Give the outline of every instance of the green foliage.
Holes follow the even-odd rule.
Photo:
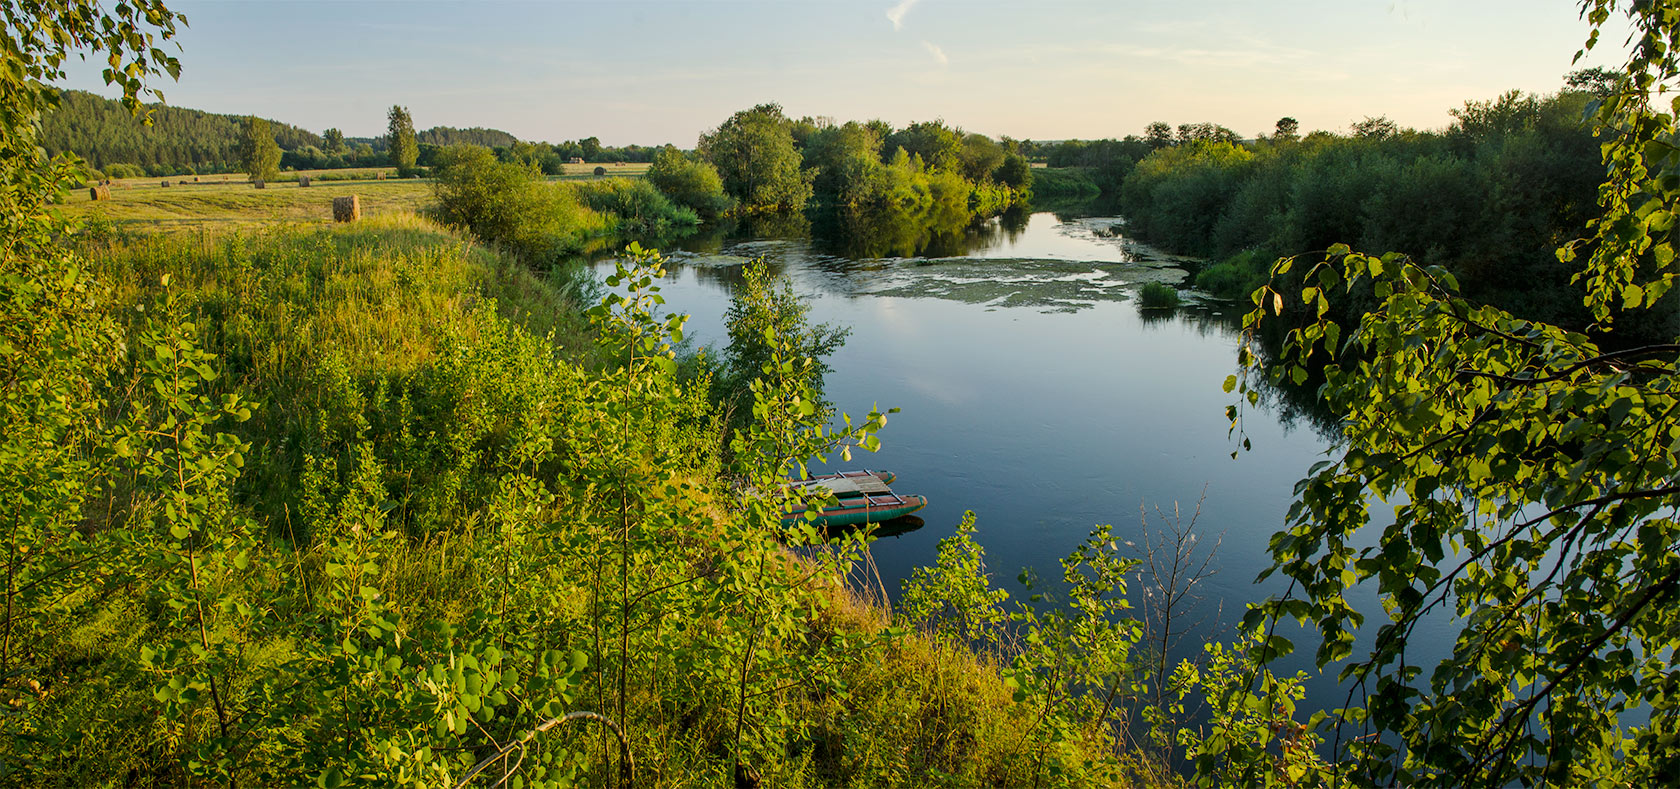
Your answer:
[[[1047,200],[1090,200],[1099,196],[1102,190],[1090,172],[1082,168],[1042,168],[1033,172],[1031,186],[1034,197]]]
[[[1337,777],[1375,785],[1660,784],[1675,768],[1672,660],[1680,625],[1672,600],[1680,593],[1680,526],[1673,517],[1674,480],[1680,469],[1674,407],[1676,343],[1604,348],[1584,334],[1520,317],[1463,296],[1452,272],[1393,253],[1376,258],[1336,246],[1285,292],[1279,284],[1300,261],[1284,259],[1274,267],[1274,284],[1256,291],[1250,329],[1287,311],[1299,316],[1274,375],[1300,382],[1321,365],[1324,397],[1344,422],[1344,444],[1299,483],[1287,529],[1272,538],[1273,569],[1290,580],[1290,593],[1250,610],[1250,627],[1287,618],[1310,623],[1322,637],[1315,658],[1355,688],[1355,705],[1338,713]],[[1674,117],[1649,103],[1680,75],[1666,54],[1680,39],[1674,4],[1665,2],[1626,8],[1640,41],[1594,122],[1616,130],[1602,149],[1609,172],[1577,281],[1599,330],[1625,325],[1653,310],[1676,278],[1669,214],[1680,201],[1665,155]],[[1454,617],[1453,653],[1432,667],[1412,662],[1405,645],[1432,610]],[[1377,302],[1353,327],[1329,315],[1333,295],[1368,289]],[[1385,615],[1368,625],[1348,595],[1357,584],[1375,586]],[[1292,649],[1280,636],[1266,635],[1253,656],[1263,663]],[[1593,44],[1615,5],[1587,3]],[[1395,503],[1392,520],[1371,521],[1378,499]],[[1253,381],[1234,378],[1226,383],[1253,400]],[[1244,369],[1258,375],[1254,353],[1244,348]],[[1575,263],[1576,243],[1557,254]]]
[[[1292,142],[1275,137],[1241,149],[1213,142],[1161,148],[1137,164],[1120,191],[1121,207],[1135,235],[1172,251],[1233,264],[1211,267],[1205,288],[1228,298],[1262,284],[1267,276],[1251,255],[1265,260],[1317,250],[1345,241],[1360,247],[1402,250],[1426,265],[1442,265],[1458,277],[1468,295],[1549,321],[1584,329],[1590,319],[1569,284],[1570,272],[1554,255],[1556,245],[1581,235],[1592,210],[1599,173],[1594,132],[1580,123],[1587,96],[1566,91],[1546,98],[1510,93],[1488,102],[1470,102],[1454,113],[1458,122],[1444,133],[1409,133],[1390,137],[1342,137],[1319,133]],[[1340,319],[1351,320],[1367,301],[1334,304]]]
[[[942,637],[962,644],[999,649],[1004,635],[1001,626],[1008,619],[1002,605],[1010,597],[1005,590],[991,588],[984,561],[984,551],[973,538],[976,531],[975,514],[971,511],[964,514],[953,535],[940,541],[935,566],[916,568],[903,583],[899,610],[907,620],[937,637]]]
[[[513,134],[504,131],[479,127],[461,128],[442,126],[436,126],[416,133],[416,144],[431,145],[443,148],[455,145],[476,145],[493,148],[513,146],[519,142]]]
[[[829,409],[822,397],[824,377],[829,370],[824,360],[843,345],[850,330],[825,323],[813,326],[806,320],[810,307],[794,293],[789,283],[777,283],[764,260],[760,258],[748,262],[743,270],[743,281],[734,293],[725,318],[729,341],[723,357],[723,366],[713,383],[713,397],[726,406],[732,427],[738,427],[752,416],[740,405],[755,392],[754,386],[779,352],[803,360],[797,371],[776,369],[777,376],[793,375],[810,394],[804,401],[818,413],[826,415]]]
[[[273,138],[268,120],[252,116],[246,118],[240,143],[239,156],[241,167],[253,182],[273,181],[277,176],[281,155],[279,147]]]
[[[1030,191],[1034,188],[1034,173],[1025,157],[1017,153],[1012,152],[1005,155],[1003,159],[991,175],[998,184],[1017,190]]]
[[[610,178],[578,183],[575,187],[580,200],[592,210],[615,215],[617,232],[645,237],[661,237],[692,228],[699,224],[699,216],[689,207],[674,204],[654,184],[642,179]]]
[[[1186,700],[1195,697],[1210,705],[1205,725],[1177,730],[1176,742],[1194,766],[1195,786],[1299,787],[1333,785],[1331,770],[1317,754],[1324,741],[1316,732],[1326,713],[1313,713],[1305,723],[1295,720],[1298,703],[1305,697],[1305,671],[1290,677],[1276,676],[1263,666],[1254,667],[1265,634],[1247,634],[1230,647],[1214,641],[1205,646],[1205,666],[1182,661],[1171,676],[1170,689],[1176,698],[1174,712],[1183,713]]]
[[[485,760],[505,755],[516,785],[708,785],[756,779],[777,787],[851,783],[1017,785],[1046,774],[1067,785],[1111,782],[1115,760],[1086,746],[1108,742],[1063,726],[1033,749],[998,744],[1041,721],[1005,700],[994,668],[935,649],[846,604],[845,586],[869,537],[783,528],[784,475],[827,453],[875,449],[885,414],[829,426],[797,321],[771,316],[762,328],[767,355],[751,385],[752,417],[734,436],[727,474],[716,450],[721,426],[703,379],[679,379],[672,351],[684,319],[658,314],[658,257],[632,245],[594,319],[599,345],[568,352],[609,362],[590,372],[559,350],[589,340],[563,330],[570,309],[552,286],[501,256],[411,217],[249,235],[142,237],[64,227],[44,206],[80,166],[41,161],[22,122],[0,128],[0,208],[9,221],[0,256],[0,506],[7,519],[4,634],[0,638],[0,757],[5,781],[44,785],[289,785],[452,786]],[[110,76],[133,95],[154,68],[174,69],[150,36],[172,34],[175,16],[157,4],[121,5],[112,18],[76,2],[47,14],[19,8],[1,116],[28,119],[72,40],[115,47]],[[529,169],[471,157],[439,194],[508,244],[529,238],[500,212],[544,207]],[[1114,564],[1083,553],[1094,574],[1075,586],[1088,611],[1111,614]],[[632,759],[573,729],[610,726]],[[1089,625],[1057,629],[1059,643],[1081,644]],[[524,214],[552,238],[552,215]]]
[[[944,643],[983,648],[1008,664],[1002,673],[1015,702],[1031,710],[1032,723],[1017,734],[1011,750],[1031,763],[1028,773],[1035,784],[1045,776],[1075,781],[1115,782],[1128,768],[1110,755],[1071,765],[1065,756],[1121,735],[1134,698],[1141,697],[1140,673],[1131,652],[1143,633],[1137,621],[1127,618],[1126,575],[1135,571],[1137,561],[1119,556],[1120,546],[1108,526],[1097,527],[1083,544],[1062,561],[1061,583],[1050,587],[1027,571],[1020,578],[1031,594],[1030,601],[1007,607],[1009,594],[991,588],[981,547],[974,541],[974,513],[967,513],[953,536],[941,540],[937,565],[917,570],[903,585],[903,610],[906,621]]]
[[[110,576],[121,546],[83,523],[83,515],[105,490],[102,462],[112,446],[105,383],[120,363],[122,344],[110,320],[100,312],[99,289],[84,260],[64,249],[65,224],[50,207],[59,189],[75,184],[82,166],[64,154],[48,159],[40,148],[35,119],[58,102],[58,92],[49,84],[64,78],[63,63],[76,46],[104,52],[110,65],[103,78],[121,88],[125,106],[138,111],[145,80],[163,73],[178,74],[179,63],[159,48],[175,35],[178,16],[157,2],[131,3],[109,11],[89,2],[67,2],[44,8],[7,3],[7,66],[0,74],[0,214],[6,230],[0,237],[0,512],[5,513],[5,614],[0,639],[0,696],[9,711],[0,721],[0,773],[10,779],[53,753],[53,744],[39,737],[30,719],[48,705],[43,690],[56,681],[47,663],[61,644],[78,642],[69,632],[99,606],[83,590]]]
[[[961,167],[965,144],[964,136],[957,130],[948,127],[940,120],[911,123],[908,127],[894,132],[885,138],[883,152],[890,157],[897,150],[902,149],[912,158],[920,160],[928,170],[953,170]]]
[[[1139,292],[1139,304],[1144,309],[1170,309],[1178,307],[1181,300],[1176,288],[1161,282],[1148,282],[1143,285]]]
[[[130,164],[140,169],[137,175],[172,175],[186,172],[209,173],[237,172],[242,170],[240,151],[246,117],[153,104],[146,105],[140,118],[120,101],[79,90],[61,91],[58,106],[41,115],[40,142],[50,156],[73,152],[103,170],[116,163]],[[292,125],[270,120],[270,131],[285,155],[309,146],[325,146],[322,137]]]
[[[712,220],[727,212],[734,204],[725,193],[721,179],[716,168],[709,163],[689,158],[672,146],[665,146],[659,150],[646,174],[647,181],[678,205],[692,209],[701,219]]]
[[[583,250],[589,238],[606,230],[607,220],[581,203],[575,192],[566,185],[545,183],[538,172],[518,164],[498,162],[493,152],[478,146],[456,146],[439,153],[433,190],[437,200],[437,215],[442,221],[469,229],[477,238],[503,246],[525,258],[546,264],[562,256]]]
[[[809,175],[800,170],[801,156],[794,146],[790,123],[778,105],[766,104],[736,113],[716,129],[700,136],[699,154],[716,167],[726,192],[738,201],[744,211],[795,211],[803,208],[812,193]]]
[[[1195,287],[1219,298],[1233,300],[1243,299],[1265,283],[1268,279],[1273,258],[1255,250],[1245,250],[1225,260],[1202,269],[1195,276]]]
[[[412,119],[406,108],[394,104],[387,113],[388,125],[386,140],[390,163],[396,167],[398,177],[411,177],[418,174],[416,167],[418,156],[418,145]]]
[[[105,174],[110,178],[116,179],[125,178],[137,178],[146,176],[146,171],[138,166],[125,163],[114,163],[107,166]]]

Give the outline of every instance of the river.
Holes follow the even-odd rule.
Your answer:
[[[1201,546],[1217,545],[1195,620],[1200,623],[1181,654],[1207,637],[1227,638],[1246,605],[1282,588],[1253,581],[1268,564],[1267,540],[1283,523],[1295,484],[1331,444],[1313,422],[1273,397],[1247,413],[1244,429],[1253,449],[1237,455],[1224,410],[1234,399],[1221,385],[1235,370],[1242,308],[1185,293],[1187,304],[1169,312],[1140,310],[1135,293],[1145,281],[1181,282],[1187,274],[1177,261],[1125,237],[1115,216],[1066,217],[1040,212],[901,246],[885,257],[842,241],[815,240],[803,226],[741,229],[688,239],[667,250],[672,262],[662,292],[669,309],[690,314],[687,333],[695,342],[721,347],[727,340],[722,320],[745,261],[761,256],[811,304],[810,319],[850,328],[847,344],[831,358],[826,393],[839,408],[856,416],[894,406],[877,455],[862,454],[843,467],[886,469],[897,474],[894,490],[928,496],[923,528],[880,539],[872,550],[885,586],[893,597],[914,568],[935,562],[937,544],[972,509],[994,584],[1022,596],[1017,574],[1029,567],[1048,577],[1097,524],[1114,524],[1119,539],[1142,545],[1143,511],[1154,529],[1166,527],[1157,513],[1179,508],[1186,523],[1200,506],[1195,528]],[[1333,679],[1309,682],[1310,702],[1339,707]]]

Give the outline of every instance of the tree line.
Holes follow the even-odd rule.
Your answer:
[[[737,113],[700,137],[695,154],[717,170],[725,191],[746,212],[800,210],[811,200],[833,207],[931,213],[944,210],[992,215],[1030,195],[1032,173],[1023,154],[986,136],[955,129],[938,120],[912,123],[902,129],[880,120],[840,123],[824,118],[790,119],[777,104],[763,104]]]
[[[147,107],[152,125],[145,125],[117,100],[107,99],[85,91],[69,90],[60,92],[59,105],[41,115],[40,145],[51,155],[73,152],[101,171],[115,164],[132,165],[147,175],[168,175],[184,173],[232,172],[238,169],[242,117],[153,104]],[[321,136],[289,124],[270,122],[270,133],[284,151],[323,144]]]
[[[244,170],[243,149],[247,117],[153,104],[146,106],[151,125],[136,117],[119,100],[107,99],[87,91],[67,90],[60,93],[59,105],[42,113],[40,142],[49,154],[75,153],[101,174],[119,177],[238,172]],[[505,157],[528,157],[537,150],[539,164],[548,175],[560,172],[561,165],[574,158],[592,162],[650,162],[658,148],[636,145],[604,147],[596,136],[554,144],[521,142],[512,134],[495,129],[436,126],[415,133],[420,166],[427,166],[439,150],[450,145],[467,144],[489,147]],[[281,152],[279,169],[329,169],[394,166],[389,149],[390,137],[347,137],[336,127],[317,134],[290,124],[269,120],[270,133]]]
[[[1489,101],[1471,101],[1453,112],[1454,124],[1440,133],[1397,129],[1391,124],[1366,122],[1345,136],[1316,132],[1298,140],[1278,136],[1248,145],[1205,143],[1157,150],[1137,164],[1121,190],[1120,205],[1134,233],[1174,250],[1217,262],[1197,275],[1197,286],[1228,297],[1247,293],[1262,283],[1273,259],[1345,242],[1363,249],[1402,249],[1424,264],[1443,266],[1457,276],[1466,293],[1553,323],[1583,326],[1588,322],[1577,290],[1569,286],[1574,267],[1558,261],[1556,246],[1583,234],[1597,210],[1600,141],[1581,117],[1593,94],[1567,89],[1545,97],[1510,92]]]

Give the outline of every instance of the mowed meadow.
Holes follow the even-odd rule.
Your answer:
[[[114,223],[137,230],[175,230],[213,226],[241,227],[285,223],[332,221],[332,198],[358,195],[364,216],[420,212],[434,203],[430,179],[396,179],[394,168],[351,168],[347,169],[288,171],[259,191],[244,174],[183,175],[139,178],[110,179],[111,200],[94,202],[86,188],[67,190],[64,204],[66,216]],[[595,167],[606,168],[610,178],[641,178],[648,169],[647,163],[612,163],[604,164],[565,164],[565,172],[548,180],[593,181]],[[299,178],[310,178],[309,187],[299,187]]]

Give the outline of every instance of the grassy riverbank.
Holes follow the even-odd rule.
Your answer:
[[[102,286],[98,314],[121,350],[101,394],[110,428],[78,450],[89,487],[78,544],[49,550],[58,563],[13,598],[25,611],[7,657],[39,667],[33,693],[10,700],[31,736],[10,741],[5,759],[44,785],[119,782],[280,784],[307,774],[334,783],[452,783],[470,766],[557,713],[601,712],[623,731],[640,786],[948,786],[1115,785],[1133,770],[1107,725],[1081,726],[1004,674],[1001,657],[918,632],[848,589],[859,543],[788,553],[773,513],[719,481],[721,433],[703,380],[681,380],[645,354],[625,357],[620,342],[641,313],[626,307],[591,324],[558,281],[415,215],[385,209],[352,226],[293,225],[235,232],[115,234],[97,227],[74,240]],[[527,785],[609,785],[618,768],[615,738],[579,724],[540,736],[521,769]]]

